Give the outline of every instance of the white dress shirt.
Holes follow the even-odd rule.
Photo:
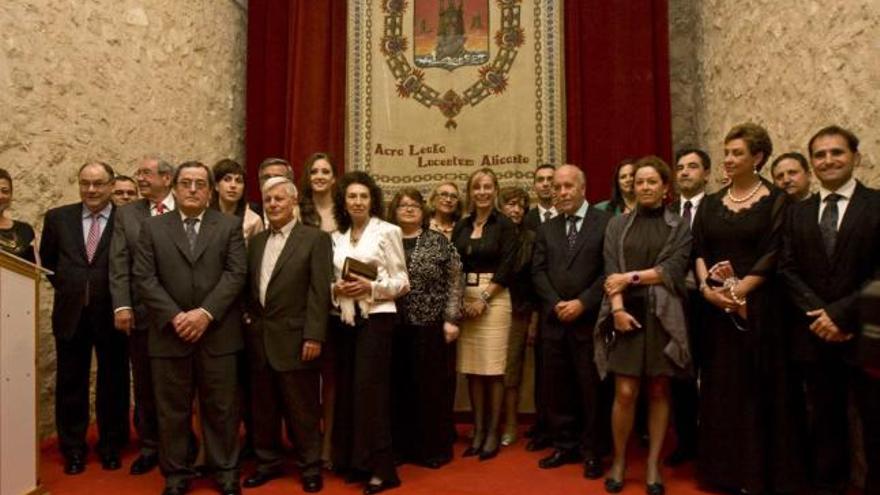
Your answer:
[[[265,300],[267,288],[279,256],[284,248],[291,232],[296,223],[296,219],[293,219],[278,230],[271,230],[266,242],[262,260],[259,283],[259,296],[260,302],[265,308]]]
[[[557,210],[554,205],[550,208],[545,208],[539,203],[537,206],[539,219],[541,223],[545,223],[546,213],[549,212],[550,214],[550,220],[559,214]]]
[[[170,191],[166,196],[160,203],[163,204],[164,212],[165,213],[172,211],[175,207],[175,200],[173,195]],[[150,201],[150,215],[155,217],[158,213],[157,208],[158,203]]]
[[[691,213],[690,226],[692,227],[693,222],[695,218],[699,205],[705,196],[705,191],[704,191],[690,198],[686,198],[683,196],[680,197],[679,214],[680,216],[684,217],[684,205],[686,201],[691,201]]]
[[[839,229],[844,217],[848,204],[851,199],[856,187],[856,181],[854,178],[850,178],[846,183],[835,191],[828,190],[823,186],[819,188],[819,197],[820,199],[818,215],[818,221],[821,221],[822,215],[826,206],[825,199],[829,194],[836,193],[842,197],[837,202],[838,213],[837,222],[837,231]]]
[[[84,205],[83,204],[82,213],[83,241],[86,246],[88,243],[88,236],[93,221],[92,216],[93,212]],[[112,203],[108,203],[108,205],[103,209],[97,213],[97,220],[99,227],[99,240],[103,233],[109,220],[110,214],[112,213],[113,205]]]

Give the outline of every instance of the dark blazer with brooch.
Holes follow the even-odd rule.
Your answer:
[[[325,341],[330,305],[330,286],[333,278],[332,247],[329,235],[317,228],[297,222],[291,231],[274,267],[266,292],[265,305],[261,304],[259,294],[261,269],[266,243],[271,231],[263,231],[251,239],[248,250],[248,273],[246,294],[247,314],[251,321],[246,332],[246,343],[251,368],[268,365],[276,371],[288,371],[318,367],[319,360],[301,362],[301,351],[304,340]]]
[[[79,202],[48,210],[45,217],[40,248],[41,265],[55,273],[47,277],[55,290],[52,318],[53,333],[57,338],[70,340],[76,332],[83,309],[88,307],[96,317],[93,323],[98,331],[113,331],[113,315],[109,283],[108,259],[114,219],[117,210],[114,206],[104,228],[97,249],[91,262],[87,258],[83,227],[83,203]]]
[[[827,352],[850,360],[860,332],[858,298],[860,291],[866,284],[880,275],[880,191],[857,184],[839,227],[835,249],[830,259],[825,251],[819,225],[819,194],[814,194],[807,200],[791,205],[784,228],[783,245],[779,265],[779,273],[789,288],[788,293],[798,311],[794,335],[795,357],[801,360],[812,361],[828,357]],[[842,331],[856,334],[857,338],[843,344],[829,344],[819,338],[808,329],[812,319],[805,316],[804,312],[823,308]]]
[[[150,317],[149,351],[151,357],[181,357],[189,355],[198,347],[203,348],[211,355],[216,356],[234,353],[243,348],[240,307],[235,303],[244,285],[246,276],[246,255],[240,219],[207,208],[204,213],[194,250],[191,254],[180,212],[148,218],[142,223],[135,260],[134,269],[139,296],[149,311]],[[203,336],[196,343],[188,343],[179,338],[170,323],[178,313],[201,307],[212,315],[213,319]]]
[[[604,268],[603,249],[605,230],[612,215],[590,205],[584,218],[573,249],[569,249],[565,215],[561,214],[540,226],[535,243],[532,264],[532,273],[535,289],[542,302],[542,337],[546,339],[561,339],[567,328],[572,328],[580,339],[590,341],[604,291]],[[579,299],[585,309],[576,322],[564,323],[558,320],[553,309],[559,301]]]

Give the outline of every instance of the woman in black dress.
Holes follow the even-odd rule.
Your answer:
[[[5,169],[0,169],[0,249],[36,264],[36,258],[34,245],[35,235],[33,228],[27,223],[17,221],[7,217],[6,211],[11,204],[13,195],[13,184],[11,176]]]
[[[388,215],[402,230],[406,264],[410,282],[410,291],[396,301],[400,322],[395,328],[392,355],[392,422],[393,444],[397,460],[437,468],[449,462],[452,457],[452,445],[455,438],[448,434],[454,426],[452,411],[449,407],[450,397],[455,391],[448,379],[446,367],[451,349],[451,343],[458,337],[463,289],[462,266],[457,250],[442,234],[428,228],[427,206],[420,192],[412,188],[404,188],[397,193],[389,205]]]
[[[783,327],[778,318],[778,300],[774,295],[774,274],[786,195],[756,175],[772,153],[772,143],[766,131],[758,125],[745,124],[733,127],[724,140],[724,169],[731,181],[729,186],[705,198],[693,223],[696,257],[696,270],[701,293],[708,303],[703,327],[706,355],[702,373],[697,474],[702,483],[720,488],[748,493],[794,493],[803,475],[800,455],[796,444],[800,413],[796,405],[797,389],[790,371]]]
[[[649,450],[646,466],[646,485],[648,495],[657,495],[665,493],[658,462],[669,420],[669,378],[686,374],[690,366],[690,359],[683,301],[686,292],[684,284],[691,248],[690,227],[676,214],[663,206],[673,176],[669,166],[658,157],[650,156],[638,160],[634,167],[636,207],[633,211],[613,218],[606,229],[604,252],[606,272],[605,296],[595,332],[596,364],[601,377],[610,371],[615,374],[615,395],[612,416],[614,447],[614,461],[605,483],[606,492],[617,493],[623,489],[627,444],[633,425],[639,393],[643,381],[647,382]]]

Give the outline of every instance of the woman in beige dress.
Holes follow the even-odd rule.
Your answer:
[[[499,188],[497,178],[490,168],[483,168],[474,172],[467,181],[468,208],[469,214],[457,223],[452,234],[452,241],[461,256],[465,273],[465,299],[463,311],[465,318],[462,324],[457,360],[457,370],[467,376],[474,417],[474,437],[464,456],[479,455],[481,460],[491,459],[497,454],[500,445],[499,424],[504,393],[504,376],[507,358],[508,336],[512,319],[512,309],[508,287],[512,280],[514,259],[516,248],[516,226],[496,208]]]

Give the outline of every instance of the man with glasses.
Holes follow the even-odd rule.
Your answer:
[[[149,472],[158,465],[158,427],[147,346],[148,334],[148,313],[137,292],[132,270],[141,226],[144,219],[171,211],[176,206],[171,191],[171,181],[175,168],[163,159],[153,156],[146,156],[135,173],[142,198],[125,207],[119,208],[116,212],[110,250],[110,291],[113,301],[114,325],[117,330],[127,335],[134,387],[135,411],[135,422],[140,444],[140,453],[130,467],[130,474],[137,475]]]
[[[128,441],[129,407],[129,377],[125,335],[113,330],[113,312],[108,281],[109,244],[112,236],[115,207],[110,203],[114,173],[110,166],[102,162],[88,162],[81,167],[78,174],[80,202],[52,209],[46,213],[39,255],[44,266],[54,273],[48,277],[55,290],[52,317],[52,326],[56,349],[55,416],[60,448],[65,459],[64,472],[70,475],[79,474],[85,470],[87,452],[86,433],[89,423],[89,391],[92,350],[97,358],[96,409],[98,432],[97,450],[104,470],[120,469],[120,451]]]
[[[189,450],[189,436],[194,395],[198,393],[203,430],[206,466],[216,479],[223,495],[240,494],[238,475],[238,441],[239,407],[237,393],[237,355],[243,348],[240,307],[236,302],[246,280],[246,255],[240,219],[207,207],[215,184],[210,169],[200,162],[186,162],[178,167],[172,182],[178,209],[170,214],[153,217],[142,222],[134,268],[137,291],[149,314],[148,346],[159,422],[160,465],[166,480],[164,495],[180,495],[187,491],[190,480],[197,476]]]

